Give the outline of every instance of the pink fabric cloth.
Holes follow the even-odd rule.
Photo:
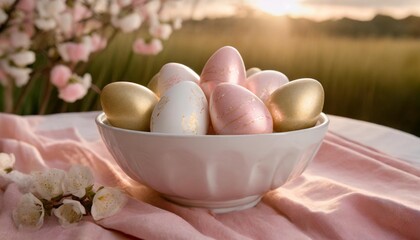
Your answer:
[[[126,190],[131,197],[127,205],[117,215],[95,222],[90,218],[85,218],[78,226],[70,228],[62,228],[54,217],[47,218],[43,227],[37,232],[18,232],[13,224],[11,213],[21,195],[15,184],[11,184],[0,191],[0,239],[46,239],[51,236],[57,239],[258,239],[420,239],[420,170],[399,160],[342,138],[329,132],[314,160],[300,177],[279,188],[267,193],[257,206],[243,211],[217,215],[203,209],[182,207],[165,200],[152,190],[133,181],[125,175],[112,158],[101,141],[87,141],[80,137],[75,129],[37,131],[35,127],[42,117],[33,117],[29,118],[12,115],[0,114],[0,152],[14,153],[16,157],[16,169],[26,173],[51,167],[65,169],[76,163],[87,165],[95,172],[96,185],[117,186]]]

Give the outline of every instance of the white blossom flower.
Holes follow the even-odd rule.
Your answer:
[[[34,188],[39,196],[44,199],[49,200],[62,194],[63,194],[63,184],[66,174],[63,170],[57,169],[49,169],[48,171],[40,172],[40,171],[32,173],[34,180]]]
[[[48,18],[57,16],[66,9],[66,5],[64,0],[38,0],[36,3],[36,8],[38,12],[39,15],[44,18]]]
[[[20,201],[17,205],[17,208],[13,210],[12,217],[14,222],[18,229],[22,229],[35,230],[39,229],[43,224],[45,212],[42,202],[31,193],[26,193],[21,197]]]
[[[83,76],[82,81],[81,79],[81,84],[83,85],[85,89],[89,89],[91,87],[92,83],[92,78],[90,74],[89,73],[85,73]]]
[[[98,191],[95,195],[93,200],[93,204],[91,210],[91,215],[95,221],[111,216],[115,214],[126,204],[127,198],[125,194],[118,189],[109,187],[104,187]]]
[[[0,67],[11,77],[12,77],[15,82],[15,84],[17,87],[21,87],[25,85],[29,81],[30,77],[30,73],[32,72],[32,69],[28,68],[21,68],[12,66],[6,61],[1,61],[0,63]]]
[[[93,185],[94,179],[93,175],[89,168],[85,166],[77,165],[75,165],[70,168],[64,181],[64,184],[66,193],[69,193],[80,198],[82,198],[86,193],[86,188]]]
[[[6,153],[0,153],[0,175],[6,174],[7,172],[8,171],[12,169],[15,163],[15,157],[13,153],[10,154]]]
[[[56,21],[54,19],[50,18],[39,18],[35,20],[35,26],[40,29],[46,31],[48,31],[54,29],[57,25]]]
[[[115,1],[113,1],[110,3],[109,12],[110,14],[114,16],[119,14],[121,10],[121,8],[119,4]]]
[[[128,33],[133,31],[139,28],[142,23],[142,19],[140,15],[136,12],[134,12],[120,18],[116,17],[117,16],[113,17],[111,21],[114,27],[120,28],[122,31],[123,32]]]
[[[99,13],[103,13],[107,12],[108,6],[108,0],[98,0],[94,1],[88,1],[88,2],[92,7],[93,12]]]
[[[161,6],[161,1],[157,0],[151,0],[153,1],[148,1],[144,6],[145,10],[150,14],[150,13],[154,13],[158,12]]]
[[[180,18],[176,18],[173,22],[173,28],[176,30],[180,30],[178,29],[182,28],[182,24],[183,20]]]
[[[73,29],[73,17],[71,13],[67,12],[62,14],[59,17],[59,21],[57,21],[59,27],[62,32],[67,35],[70,35]]]
[[[20,67],[23,67],[27,65],[31,64],[35,62],[35,53],[31,51],[22,51],[9,55],[9,57],[13,62],[16,65]]]
[[[7,19],[8,17],[8,16],[5,11],[1,8],[0,9],[0,24],[4,23]]]
[[[31,175],[23,173],[19,171],[14,170],[9,173],[2,176],[7,182],[7,184],[12,182],[15,183],[22,192],[29,192],[31,189],[33,183],[33,179]]]
[[[130,6],[128,5],[132,4],[132,0],[120,0],[118,1],[120,6],[123,7]]]
[[[82,218],[85,213],[86,215],[86,211],[83,205],[78,201],[73,200],[69,199],[65,199],[64,198],[63,203],[60,207],[52,210],[52,212],[58,219],[60,224],[64,227],[68,227],[76,225]]]

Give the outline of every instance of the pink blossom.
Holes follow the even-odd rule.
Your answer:
[[[100,34],[92,34],[91,38],[92,48],[92,52],[98,51],[103,49],[105,48],[107,44],[107,40],[99,35]]]
[[[55,65],[50,74],[50,80],[52,84],[58,88],[62,88],[66,86],[72,74],[71,69],[64,65]]]
[[[168,24],[157,24],[159,25],[154,25],[150,27],[149,31],[152,36],[162,39],[166,40],[167,39],[168,39],[172,32],[172,27]]]
[[[145,43],[144,39],[140,38],[136,40],[133,45],[133,51],[136,53],[148,55],[155,55],[159,53],[163,48],[162,42],[158,39],[154,39],[149,43]]]
[[[78,61],[83,61],[87,62],[89,58],[90,52],[90,48],[86,45],[82,43],[77,43],[67,42],[69,43],[64,43],[59,45],[58,48],[59,53],[63,60],[68,62],[69,61],[75,63],[80,62]]]
[[[13,31],[10,37],[10,42],[13,47],[18,48],[29,48],[29,47],[31,44],[30,36],[24,32],[17,31]]]
[[[64,87],[59,89],[59,98],[67,102],[72,103],[79,99],[83,98],[86,95],[87,91],[85,87],[82,84],[78,83],[71,83],[73,84],[68,84],[68,85]]]
[[[73,16],[75,21],[78,22],[82,20],[91,16],[92,16],[92,12],[82,4],[77,2],[74,7],[73,10]]]
[[[17,8],[27,13],[32,12],[35,8],[35,0],[20,0],[19,2],[18,0]]]

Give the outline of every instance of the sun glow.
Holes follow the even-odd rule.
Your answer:
[[[262,11],[272,15],[278,16],[287,15],[291,15],[299,13],[301,10],[299,3],[295,0],[280,1],[266,0],[259,0],[257,1],[252,1],[252,5],[256,8]]]

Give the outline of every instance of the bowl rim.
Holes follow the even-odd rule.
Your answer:
[[[149,136],[171,137],[194,138],[241,138],[255,136],[276,136],[289,135],[295,133],[302,133],[309,132],[328,127],[330,121],[327,115],[323,112],[320,113],[319,119],[316,125],[312,127],[303,129],[289,131],[283,132],[279,132],[256,134],[229,135],[184,135],[167,133],[153,132],[126,129],[112,126],[112,125],[105,123],[106,119],[105,113],[102,110],[95,119],[96,124],[101,127],[109,129],[115,131],[123,132],[133,134],[139,134]]]

